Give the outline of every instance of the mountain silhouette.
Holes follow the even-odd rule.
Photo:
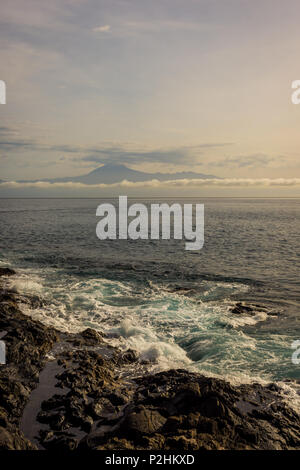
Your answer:
[[[181,179],[205,179],[216,178],[216,176],[192,172],[162,173],[147,173],[129,168],[125,165],[119,164],[113,164],[109,163],[97,168],[86,174],[79,176],[54,178],[48,179],[30,180],[30,182],[44,181],[51,182],[78,182],[89,185],[105,183],[108,184],[117,183],[126,180],[132,182],[138,182],[147,181],[155,179],[161,181]],[[23,180],[18,182],[25,182]]]

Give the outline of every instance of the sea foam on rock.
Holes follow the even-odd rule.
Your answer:
[[[300,449],[300,416],[280,398],[280,387],[275,384],[265,387],[259,384],[234,386],[223,380],[208,377],[182,369],[172,370],[137,377],[133,375],[133,364],[139,365],[137,354],[131,350],[124,352],[110,345],[104,335],[89,328],[78,334],[63,333],[35,321],[20,311],[16,294],[7,291],[0,293],[0,331],[6,331],[7,365],[0,367],[0,449],[46,449],[54,451],[81,449],[90,450],[99,449],[125,449],[174,450],[178,451],[212,449]]]

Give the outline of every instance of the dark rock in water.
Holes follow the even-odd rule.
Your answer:
[[[80,337],[81,336],[85,339],[85,343],[89,345],[94,345],[98,344],[102,342],[102,338],[99,332],[96,331],[90,328],[87,329],[80,333]]]
[[[268,312],[268,311],[264,306],[255,304],[256,305],[246,305],[240,302],[238,302],[234,307],[230,308],[230,312],[236,314],[245,314],[254,315],[258,312],[264,312],[270,315],[278,315],[278,312]]]
[[[94,423],[92,418],[91,417],[87,415],[88,416],[85,416],[81,424],[81,429],[87,433],[88,433],[92,430],[93,424]]]
[[[1,267],[0,270],[0,276],[11,276],[16,274],[16,273],[13,269],[9,268],[5,268]]]
[[[122,363],[133,363],[137,361],[138,360],[138,356],[136,352],[134,350],[130,349],[129,349],[123,353],[120,358]]]
[[[261,305],[256,304],[246,305],[240,302],[237,302],[235,306],[230,308],[229,311],[234,314],[238,315],[243,314],[254,315],[259,312],[263,312],[267,314],[267,315],[276,316],[280,315],[280,313],[275,311],[270,311],[265,307]]]
[[[253,315],[255,314],[255,312],[252,307],[244,305],[241,303],[237,303],[235,307],[231,308],[230,311],[235,314],[241,314],[245,313]]]

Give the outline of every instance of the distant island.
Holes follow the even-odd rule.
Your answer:
[[[53,183],[73,182],[91,185],[100,184],[104,183],[109,184],[121,182],[125,180],[132,182],[138,182],[156,180],[162,181],[186,179],[212,179],[217,178],[216,176],[192,172],[160,173],[150,173],[139,171],[129,168],[125,165],[121,164],[113,164],[109,163],[97,168],[86,174],[79,176],[54,178],[30,180],[18,180],[19,183],[33,183],[41,181]]]

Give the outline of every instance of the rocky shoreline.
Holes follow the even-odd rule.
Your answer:
[[[19,307],[20,295],[6,289],[0,283],[0,331],[6,344],[7,352],[7,365],[0,365],[0,450],[24,450],[45,449],[53,451],[68,450],[121,450],[134,449],[190,451],[199,450],[222,450],[261,449],[271,450],[300,449],[300,416],[280,398],[278,385],[270,384],[265,387],[259,384],[244,385],[236,387],[222,380],[207,377],[183,370],[171,370],[155,374],[136,377],[126,373],[138,359],[136,352],[129,350],[125,352],[110,345],[104,334],[88,329],[78,334],[67,334],[46,326],[23,314]],[[14,271],[8,268],[0,268],[0,277],[14,276]],[[39,298],[27,296],[25,301],[33,305]],[[234,313],[239,313],[244,307],[237,303]]]

